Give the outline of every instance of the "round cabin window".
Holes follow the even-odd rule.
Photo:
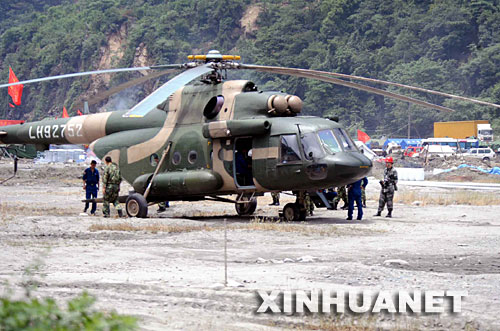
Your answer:
[[[172,163],[175,165],[176,165],[180,164],[181,160],[181,154],[179,152],[175,152],[173,155],[172,159]]]
[[[157,154],[152,154],[150,157],[150,162],[151,166],[155,167],[157,166],[159,162],[159,158]]]
[[[190,151],[188,155],[188,161],[190,164],[194,164],[196,162],[197,158],[197,152],[195,151]]]

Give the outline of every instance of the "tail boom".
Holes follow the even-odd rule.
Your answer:
[[[0,133],[0,144],[35,144],[39,145],[60,144],[88,144],[106,135],[106,123],[111,113],[103,113],[66,118],[38,121],[3,127]]]

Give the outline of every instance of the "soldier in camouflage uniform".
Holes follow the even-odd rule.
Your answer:
[[[346,188],[346,186],[342,186],[337,189],[337,192],[338,194],[336,198],[335,196],[334,205],[334,209],[337,209],[338,204],[340,201],[341,199],[344,203],[344,207],[340,208],[344,210],[348,208],[348,198]]]
[[[273,198],[273,203],[269,204],[271,205],[274,205],[279,206],[280,203],[279,202],[280,193],[278,192],[271,192],[272,200]]]
[[[123,216],[122,210],[118,200],[119,193],[121,180],[122,180],[120,171],[117,165],[113,163],[111,157],[107,156],[105,159],[106,166],[102,177],[103,187],[103,195],[104,199],[103,210],[104,217],[110,217],[110,202],[114,205],[117,210],[119,217]]]
[[[380,180],[381,187],[381,191],[379,201],[379,207],[377,213],[373,216],[381,216],[381,212],[383,211],[385,204],[387,204],[388,213],[386,217],[392,217],[394,192],[397,190],[397,184],[398,178],[397,171],[393,167],[393,158],[389,156],[386,160],[386,168],[384,171],[384,180]]]
[[[160,202],[158,205],[159,208],[158,208],[157,212],[162,212],[166,211],[166,209],[170,207],[169,205],[169,201],[163,201],[165,202]]]
[[[166,209],[170,207],[169,205],[169,201],[163,201],[158,204],[158,208],[157,212],[160,213],[166,211]],[[153,155],[154,159],[154,163],[151,165],[158,166],[160,162],[159,156],[156,154]]]
[[[304,204],[307,214],[309,214],[311,217],[313,214],[314,208],[314,204],[309,194],[310,193],[306,193],[304,200]]]

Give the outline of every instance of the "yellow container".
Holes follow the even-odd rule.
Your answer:
[[[477,138],[477,124],[489,124],[489,120],[475,120],[471,121],[462,121],[440,122],[434,122],[434,137],[437,138],[445,138],[445,137],[458,139],[462,139],[467,138],[472,136]]]

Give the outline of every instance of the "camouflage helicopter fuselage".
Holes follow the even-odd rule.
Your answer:
[[[151,202],[169,200],[197,200],[205,197],[241,193],[295,190],[312,190],[348,184],[366,175],[372,166],[371,161],[356,149],[348,137],[336,152],[322,146],[326,142],[313,135],[319,132],[338,137],[346,133],[337,122],[317,117],[298,116],[289,110],[279,113],[274,110],[273,99],[279,95],[281,102],[290,98],[285,93],[256,91],[253,82],[237,80],[214,84],[200,82],[180,88],[152,111],[140,118],[124,117],[125,111],[109,112],[67,118],[45,120],[2,128],[0,135],[0,143],[17,143],[43,145],[56,144],[88,144],[99,158],[110,156],[120,167],[123,177],[133,185],[135,191],[142,194],[151,180],[164,151],[169,150],[151,186],[147,200]],[[238,177],[238,163],[244,156],[249,163],[250,181]]]

